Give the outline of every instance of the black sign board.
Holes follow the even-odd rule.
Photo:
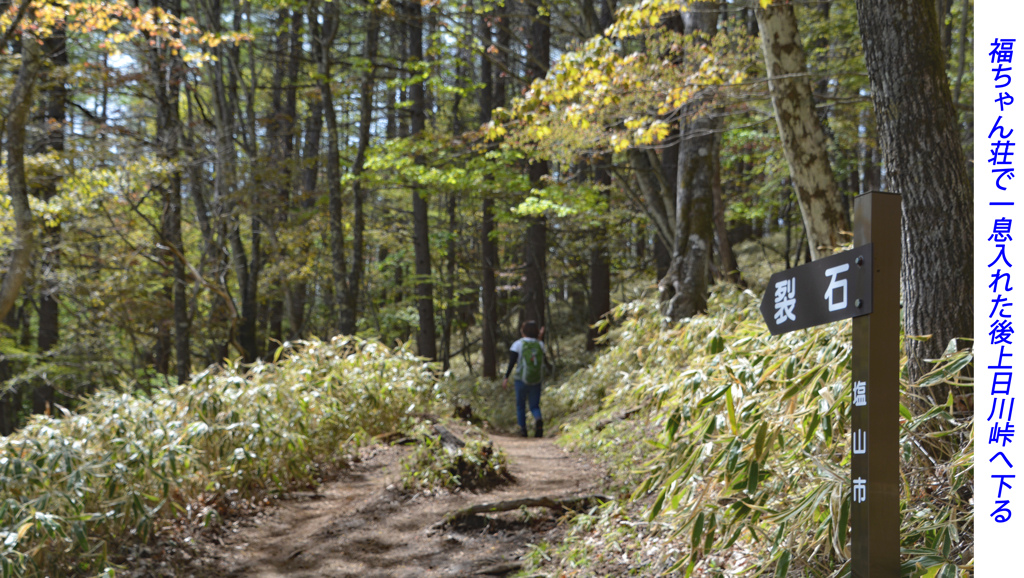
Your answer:
[[[772,334],[776,335],[827,323],[872,313],[872,245],[871,243],[794,268],[773,274],[760,306],[760,310]]]

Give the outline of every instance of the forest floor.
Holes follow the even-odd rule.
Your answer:
[[[481,503],[545,496],[561,498],[597,493],[604,481],[604,472],[595,465],[556,446],[552,438],[517,438],[493,435],[489,438],[507,454],[515,483],[483,492],[407,492],[400,489],[401,458],[411,450],[401,446],[372,446],[364,449],[362,459],[315,492],[293,493],[267,507],[225,522],[216,531],[194,532],[186,547],[142,553],[130,575],[237,578],[406,577],[507,576],[521,569],[520,559],[532,544],[559,542],[564,529],[557,522],[561,514],[542,509],[494,513],[454,527],[443,524],[446,515],[461,508]]]

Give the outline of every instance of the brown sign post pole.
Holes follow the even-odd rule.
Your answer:
[[[851,465],[852,483],[851,508],[852,550],[851,573],[853,578],[900,578],[899,451],[899,359],[901,237],[901,197],[893,194],[873,192],[856,197],[854,208],[854,248],[795,268],[773,274],[759,309],[773,335],[853,317],[852,360],[852,386]]]
[[[853,318],[852,357],[853,401],[851,434],[852,456],[852,492],[851,515],[853,578],[896,578],[900,577],[899,450],[899,360],[901,229],[901,197],[894,194],[871,192],[856,197],[854,208],[854,246],[873,244],[871,263],[873,308],[872,313]]]

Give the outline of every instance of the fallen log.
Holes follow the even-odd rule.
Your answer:
[[[602,419],[596,422],[594,426],[594,431],[601,431],[613,423],[629,419],[641,410],[641,407],[637,406],[616,414],[610,417]]]
[[[498,564],[483,568],[475,572],[475,575],[482,576],[501,576],[521,570],[524,564],[517,562],[508,562],[510,563]]]
[[[613,501],[610,497],[603,495],[589,495],[574,497],[558,498],[545,496],[534,498],[527,498],[479,504],[460,509],[447,515],[444,523],[451,524],[478,514],[516,510],[522,507],[543,507],[558,510],[579,510],[603,502]]]

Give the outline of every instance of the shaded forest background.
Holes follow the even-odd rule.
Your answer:
[[[851,199],[862,192],[887,189],[904,195],[904,304],[908,333],[935,337],[908,345],[911,378],[954,337],[970,336],[970,160],[973,135],[971,1],[928,0],[890,9],[880,2],[838,0],[800,3],[559,1],[303,2],[274,1],[32,2],[0,2],[0,109],[3,113],[2,254],[6,267],[0,295],[0,433],[9,434],[32,413],[49,413],[103,387],[148,390],[187,380],[202,368],[230,359],[274,361],[282,342],[349,333],[409,347],[421,356],[491,378],[522,320],[540,320],[556,347],[597,348],[603,325],[593,326],[618,301],[657,284],[664,316],[677,321],[705,310],[713,281],[746,282],[734,256],[736,245],[755,246],[768,261],[794,267],[850,242]],[[903,43],[925,80],[863,51],[862,36]],[[907,165],[901,145],[912,137],[902,122],[920,125],[934,146],[933,166]],[[887,74],[908,79],[917,102],[873,89]],[[963,263],[962,279],[935,281],[935,262]],[[878,101],[909,107],[901,120],[875,115]],[[917,38],[894,37],[896,23]]]

